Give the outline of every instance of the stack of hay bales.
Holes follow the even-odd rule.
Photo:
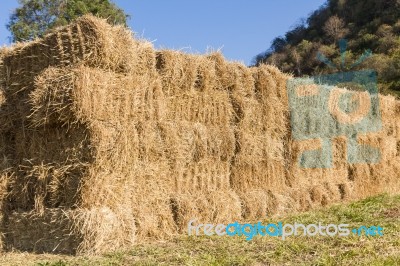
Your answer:
[[[334,132],[337,136],[329,140],[332,157],[332,167],[326,168],[319,167],[313,168],[305,168],[300,165],[300,159],[303,152],[320,149],[323,144],[320,138],[305,140],[298,140],[290,139],[288,143],[291,164],[287,179],[294,180],[296,186],[291,188],[288,193],[294,202],[294,210],[306,210],[314,207],[344,200],[352,200],[359,199],[385,192],[392,193],[399,193],[400,189],[399,163],[400,159],[397,147],[399,137],[397,133],[400,114],[397,108],[399,101],[392,96],[380,96],[373,96],[379,98],[379,105],[378,116],[382,123],[382,129],[377,132],[357,132],[357,142],[361,145],[368,145],[379,150],[380,156],[377,162],[365,163],[352,163],[348,161],[349,152],[348,148],[349,138],[342,128],[326,124],[319,112],[307,109],[309,119],[304,119],[303,125],[307,126],[310,134],[318,135],[327,130]],[[315,96],[305,99],[307,106],[320,106],[329,104],[324,98]],[[352,92],[352,94],[361,97],[364,92]],[[340,90],[345,93],[345,89],[331,88],[328,92],[332,94],[331,90]],[[365,107],[361,102],[360,108],[369,108],[366,103]]]
[[[400,102],[392,96],[386,96],[380,95],[379,98],[381,118],[382,120],[382,130],[373,134],[364,135],[359,137],[360,143],[364,143],[376,147],[380,150],[380,161],[375,164],[357,164],[349,166],[349,179],[353,181],[354,185],[354,194],[356,199],[364,198],[370,195],[386,192],[391,193],[400,193],[400,187],[399,183],[400,179],[400,148],[399,144],[400,136],[400,129],[399,125],[400,117]]]
[[[193,56],[170,51],[155,52],[150,43],[133,40],[126,30],[109,26],[103,21],[92,17],[84,17],[73,24],[57,30],[42,40],[14,47],[4,55],[4,63],[4,85],[8,108],[3,112],[11,115],[12,125],[6,135],[10,137],[9,143],[13,177],[9,179],[6,215],[3,224],[5,245],[23,250],[94,253],[127,247],[135,242],[148,238],[165,238],[185,229],[189,220],[196,218],[203,222],[212,221],[226,223],[241,218],[241,201],[230,185],[231,165],[235,151],[235,133],[231,123],[233,111],[228,91],[221,87],[211,60],[203,56]],[[33,61],[22,64],[23,57],[37,57],[40,64],[33,68]]]
[[[102,77],[102,87],[106,86],[120,75],[124,75],[134,69],[138,72],[147,71],[148,67],[143,65],[144,60],[137,58],[141,53],[142,46],[147,46],[133,40],[130,32],[121,27],[112,27],[101,20],[86,16],[72,24],[47,35],[43,39],[25,44],[20,44],[2,53],[2,84],[6,101],[1,110],[1,117],[8,117],[10,127],[2,127],[2,137],[6,139],[5,148],[7,152],[4,157],[12,166],[4,209],[5,216],[3,220],[5,245],[25,250],[67,252],[75,252],[78,248],[89,252],[123,246],[134,242],[135,232],[135,225],[131,210],[118,211],[111,205],[99,205],[92,199],[83,197],[81,192],[85,189],[85,181],[90,179],[92,169],[88,166],[95,164],[93,159],[105,152],[110,143],[103,143],[108,139],[104,135],[112,137],[113,131],[107,132],[108,128],[100,121],[89,121],[72,97],[74,69],[82,71],[87,79]],[[113,198],[113,194],[104,192],[102,196],[106,199]],[[105,177],[98,175],[99,184],[104,177],[111,182],[112,175]],[[107,190],[117,193],[110,188],[119,182],[118,178]],[[80,81],[92,83],[94,80],[81,79]],[[79,98],[83,101],[89,101],[88,98]]]
[[[125,248],[146,239],[164,239],[187,230],[187,223],[193,219],[207,223],[226,223],[263,218],[267,215],[303,210],[343,200],[359,198],[385,191],[399,192],[400,122],[395,117],[400,117],[400,103],[392,98],[381,96],[384,130],[367,138],[382,149],[383,159],[378,165],[349,165],[346,159],[346,138],[340,136],[333,141],[334,168],[330,169],[304,169],[298,166],[301,151],[322,145],[313,141],[292,140],[288,97],[286,89],[289,76],[270,66],[248,68],[239,63],[228,62],[218,53],[206,55],[191,55],[169,50],[155,51],[150,43],[133,39],[130,32],[122,28],[109,26],[106,22],[88,15],[67,26],[56,30],[40,40],[0,50],[0,155],[0,193],[3,241],[6,249],[68,253],[96,253]]]
[[[328,103],[329,93],[336,88],[323,86],[315,86],[313,79],[295,79],[288,82],[288,93],[291,97],[289,102],[291,111],[291,127],[298,127],[289,129],[294,136],[291,136],[286,144],[288,150],[289,162],[288,180],[291,180],[291,189],[288,193],[293,201],[292,206],[292,210],[302,211],[307,210],[313,207],[324,206],[330,203],[350,198],[351,186],[348,179],[347,166],[348,168],[346,149],[347,151],[345,132],[340,132],[341,128],[336,125],[334,120],[327,117],[328,113],[320,113],[328,109]],[[314,160],[308,165],[301,161],[303,152],[321,150],[321,154],[317,153]],[[321,162],[330,162],[329,167]]]
[[[284,143],[288,133],[288,120],[287,95],[285,91],[286,81],[289,77],[274,67],[265,65],[258,68],[249,69],[240,64],[224,63],[231,68],[231,73],[239,77],[238,81],[231,85],[232,94],[231,99],[235,107],[236,117],[237,153],[233,162],[232,185],[242,198],[244,219],[252,219],[269,216],[284,211],[286,199],[279,196],[287,189],[285,151]],[[234,77],[230,78],[229,82],[235,81]],[[278,197],[281,204],[277,204]]]
[[[234,131],[231,125],[233,113],[228,91],[220,86],[214,62],[205,56],[184,54],[174,51],[163,50],[156,53],[156,67],[160,76],[165,104],[165,115],[160,123],[164,137],[167,142],[170,167],[170,177],[174,182],[174,189],[170,191],[171,195],[171,204],[178,230],[186,232],[188,221],[195,218],[203,222],[213,220],[217,222],[225,222],[240,218],[241,208],[239,199],[230,186],[231,169],[230,164],[235,154],[235,138]],[[228,207],[225,202],[229,202]]]
[[[290,151],[291,164],[288,177],[295,184],[292,188],[289,194],[294,202],[293,209],[297,211],[303,211],[308,210],[314,207],[323,206],[342,200],[346,200],[351,197],[352,189],[352,185],[348,177],[347,168],[348,166],[346,152],[347,149],[345,137],[336,137],[331,141],[332,149],[332,155],[333,163],[332,168],[303,168],[299,163],[299,158],[304,151],[320,149],[322,144],[320,140],[310,140],[300,141],[290,140],[288,144]]]

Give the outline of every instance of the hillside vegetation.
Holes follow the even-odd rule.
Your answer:
[[[292,73],[296,76],[312,75],[336,71],[317,60],[317,52],[321,53],[333,61],[334,65],[340,65],[340,52],[337,44],[340,39],[344,38],[348,40],[346,56],[346,65],[342,71],[348,71],[353,63],[369,48],[372,52],[372,56],[352,70],[364,68],[375,69],[378,73],[380,92],[400,95],[400,0],[328,0],[325,4],[311,14],[308,18],[301,21],[283,36],[275,38],[268,50],[256,56],[254,60],[255,66],[264,63],[274,64],[284,71]]]

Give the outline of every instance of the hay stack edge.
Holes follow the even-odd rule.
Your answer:
[[[346,160],[346,138],[339,137],[333,140],[334,167],[330,169],[303,169],[298,164],[298,156],[305,148],[319,145],[310,141],[296,141],[291,138],[290,120],[286,83],[289,76],[270,66],[249,68],[239,63],[226,61],[219,53],[193,55],[167,50],[156,51],[150,42],[134,39],[131,32],[121,27],[114,27],[95,17],[85,16],[68,26],[58,29],[39,40],[0,49],[0,171],[1,229],[3,250],[89,254],[128,248],[134,244],[149,240],[167,239],[177,234],[187,234],[187,222],[195,217],[201,222],[223,223],[264,218],[268,216],[305,210],[338,202],[358,199],[384,192],[400,193],[400,102],[389,96],[380,96],[383,130],[362,140],[381,149],[382,159],[378,164],[349,164]]]

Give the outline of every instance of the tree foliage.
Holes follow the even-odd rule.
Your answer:
[[[316,59],[317,52],[321,52],[335,62],[340,62],[340,53],[336,43],[340,39],[345,37],[348,41],[348,51],[346,59],[349,65],[355,60],[367,49],[372,49],[373,56],[362,64],[358,68],[374,68],[378,73],[379,85],[382,92],[390,92],[400,95],[400,0],[329,0],[315,11],[306,19],[306,23],[298,25],[281,37],[275,38],[269,49],[255,57],[254,64],[268,63],[277,65],[281,70],[293,73],[298,76],[307,75],[315,75],[332,71]]]
[[[323,28],[326,34],[330,37],[335,41],[337,41],[342,38],[344,38],[347,33],[348,33],[348,29],[345,28],[345,24],[343,20],[344,19],[339,18],[338,16],[334,15],[327,20]]]
[[[119,24],[126,25],[128,16],[124,11],[108,0],[18,0],[20,5],[18,8],[13,11],[10,17],[10,20],[7,26],[12,35],[12,42],[30,40],[41,37],[54,27],[65,25],[80,16],[90,13],[100,17],[105,18],[112,24]]]

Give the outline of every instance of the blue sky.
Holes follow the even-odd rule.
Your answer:
[[[116,4],[132,16],[128,25],[140,36],[152,41],[157,48],[181,49],[188,52],[203,53],[209,49],[221,49],[226,58],[243,62],[249,64],[254,56],[267,49],[274,38],[283,34],[302,18],[306,18],[311,12],[323,4],[326,0],[282,0],[278,1],[264,0],[245,1],[241,0],[225,1],[206,0],[200,1],[176,0],[164,1],[144,0],[140,1],[114,0]],[[2,0],[0,8],[0,45],[9,44],[8,38],[10,34],[4,25],[8,22],[10,12],[18,6],[17,0]]]

